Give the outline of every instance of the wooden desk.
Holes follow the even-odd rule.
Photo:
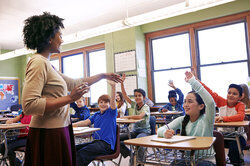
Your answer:
[[[139,122],[143,120],[144,119],[125,119],[117,118],[116,122],[119,124],[130,124]]]
[[[233,128],[238,127],[245,127],[249,125],[249,121],[241,121],[239,122],[224,122],[214,123],[214,126],[217,127],[235,127]]]
[[[134,146],[139,147],[139,146],[155,148],[171,149],[182,150],[190,150],[191,152],[191,165],[195,165],[195,155],[194,151],[197,150],[205,150],[210,148],[213,144],[216,138],[214,137],[197,137],[194,139],[180,142],[172,143],[164,143],[153,141],[152,140],[152,139],[157,137],[157,135],[153,135],[149,136],[138,138],[127,140],[124,141],[125,144]],[[136,158],[134,160],[134,165],[138,165],[137,164]],[[136,156],[136,152],[135,155]]]
[[[158,109],[162,107],[150,107],[150,112],[158,112]]]
[[[169,111],[165,112],[151,112],[150,115],[155,116],[159,116],[164,115],[162,116],[167,115],[178,115],[182,114],[182,112],[174,111]]]
[[[7,136],[7,132],[13,130],[21,129],[25,128],[29,126],[29,124],[13,123],[11,124],[0,124],[0,134],[2,139],[3,137],[3,141],[5,148],[5,152],[2,158],[0,158],[0,165],[4,164],[7,165],[7,157],[8,151]],[[19,135],[18,133],[17,135]]]
[[[0,122],[2,123],[2,122],[4,123],[8,120],[13,118],[0,118]]]
[[[84,128],[81,130],[77,130],[77,127],[73,127],[74,135],[75,136],[79,136],[88,135],[94,133],[95,131],[99,131],[101,129],[99,128],[93,128],[87,127],[89,128]]]
[[[247,127],[249,125],[249,121],[242,121],[238,122],[226,122],[214,123],[214,126],[217,127],[228,127],[226,128],[230,127],[230,128]],[[240,134],[235,128],[235,131],[230,133],[230,136],[228,136],[224,134],[224,139],[227,140],[235,140],[237,143],[237,145],[240,157],[244,162],[244,155],[241,149],[239,137],[241,136],[241,132]]]

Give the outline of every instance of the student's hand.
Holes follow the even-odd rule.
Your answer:
[[[12,124],[13,123],[13,119],[10,119],[6,121],[6,124]]]
[[[128,117],[126,116],[122,116],[124,117],[120,117],[120,119],[128,119]]]
[[[224,120],[222,116],[216,116],[215,118],[215,122],[223,122],[223,120]]]
[[[72,127],[78,127],[77,123],[72,123]]]
[[[185,81],[188,82],[193,76],[193,74],[191,72],[187,71],[185,73],[186,78],[185,76]]]
[[[117,74],[113,73],[104,73],[104,78],[107,78],[105,79],[110,80],[116,82],[116,83],[120,82],[121,84],[122,81],[121,76]]]
[[[168,112],[168,109],[164,108],[160,111],[164,112]]]
[[[126,74],[124,73],[123,72],[122,76],[121,80],[122,78],[122,82],[123,84],[126,78]]]
[[[175,131],[171,129],[169,130],[170,129],[166,130],[165,134],[164,132],[164,137],[167,138],[172,138],[175,132],[173,132]]]
[[[171,88],[176,89],[175,85],[174,85],[173,81],[169,81],[168,84]]]
[[[75,101],[81,98],[83,95],[84,94],[88,92],[90,87],[88,85],[86,82],[83,83],[74,88],[71,92],[69,96],[70,96],[73,101]]]

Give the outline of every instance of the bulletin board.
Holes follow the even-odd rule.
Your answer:
[[[6,110],[10,109],[11,106],[16,104],[20,104],[20,87],[19,78],[13,77],[0,77],[0,110]]]
[[[129,76],[126,76],[126,78],[124,82],[124,85],[127,95],[132,96],[134,95],[134,89],[137,89],[137,76],[133,75]],[[116,84],[117,86],[116,91],[120,91],[121,93],[121,88],[120,84]]]
[[[129,51],[117,53],[114,54],[115,70],[115,72],[119,72],[130,71],[136,70],[136,54],[135,50],[130,50],[132,51]]]

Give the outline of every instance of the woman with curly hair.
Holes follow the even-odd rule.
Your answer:
[[[25,20],[25,24],[23,29],[24,43],[27,48],[36,50],[37,52],[29,61],[26,67],[26,76],[22,94],[23,104],[23,110],[26,115],[32,115],[29,133],[27,138],[25,160],[25,166],[76,166],[75,147],[72,126],[70,119],[70,113],[68,107],[68,105],[78,99],[89,90],[89,86],[102,79],[107,79],[120,82],[121,81],[120,76],[112,73],[96,75],[88,78],[72,79],[55,70],[55,68],[51,65],[49,60],[52,53],[60,53],[60,46],[63,41],[61,35],[61,29],[64,28],[63,19],[55,15],[51,15],[50,13],[45,12],[41,15],[32,16]],[[67,91],[71,91],[70,95]]]

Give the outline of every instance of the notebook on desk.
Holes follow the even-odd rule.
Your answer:
[[[178,136],[176,135],[171,138],[165,138],[159,137],[151,139],[151,141],[161,142],[166,143],[174,143],[188,140],[195,139],[195,137],[193,136]]]

